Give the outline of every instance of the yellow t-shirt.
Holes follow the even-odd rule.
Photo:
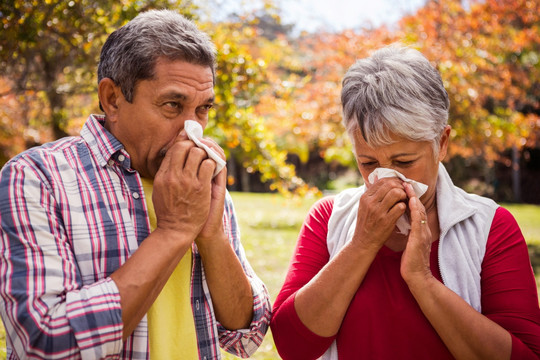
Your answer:
[[[192,257],[191,248],[189,248],[167,282],[156,300],[147,313],[149,337],[150,359],[154,360],[187,359],[198,359],[198,352],[194,320],[191,305],[190,285],[191,281]],[[153,181],[141,178],[146,197],[151,229],[154,230],[157,224],[156,217],[152,201],[152,195]]]

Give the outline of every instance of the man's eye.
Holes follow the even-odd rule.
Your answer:
[[[197,113],[201,116],[207,116],[210,110],[213,106],[212,104],[207,104],[209,105],[204,105],[197,108]]]
[[[180,107],[180,105],[176,102],[168,102],[164,104],[165,106],[169,108],[176,109]]]

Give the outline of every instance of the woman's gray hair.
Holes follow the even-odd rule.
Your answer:
[[[123,94],[127,101],[132,102],[136,83],[141,80],[149,79],[154,76],[155,65],[158,58],[163,57],[170,60],[180,60],[199,65],[211,67],[215,82],[216,49],[209,36],[198,29],[194,23],[178,13],[170,10],[151,10],[140,14],[125,25],[110,34],[101,51],[98,69],[98,82],[105,78],[111,78],[121,89]]]
[[[358,129],[369,146],[387,145],[392,143],[392,134],[414,141],[431,141],[436,154],[438,151],[438,144],[443,130],[447,124],[450,102],[439,73],[419,51],[398,44],[394,44],[375,51],[370,57],[356,61],[348,70],[343,80],[341,98],[343,109],[343,121],[350,138],[354,142],[354,134]]]

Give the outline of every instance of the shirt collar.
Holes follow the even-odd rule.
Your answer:
[[[85,140],[88,145],[90,150],[98,162],[99,166],[104,167],[107,165],[111,165],[115,162],[127,169],[131,169],[131,163],[129,154],[125,150],[121,142],[115,137],[104,127],[105,121],[105,116],[92,114],[89,117],[83,127],[81,133],[81,137]]]

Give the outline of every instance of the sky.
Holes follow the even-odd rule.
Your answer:
[[[277,2],[283,10],[283,19],[284,23],[293,23],[300,30],[314,31],[323,26],[327,30],[341,31],[347,28],[370,27],[377,27],[383,24],[391,25],[397,22],[403,15],[412,13],[424,4],[426,0],[281,0]]]
[[[340,31],[347,28],[376,27],[385,24],[390,26],[398,21],[403,15],[412,13],[425,4],[426,0],[273,0],[282,10],[281,16],[283,24],[293,24],[296,31],[314,31],[322,28],[329,31]],[[211,17],[216,18],[232,12],[242,12],[241,9],[252,8],[260,8],[262,0],[207,0],[205,4],[212,4]]]

